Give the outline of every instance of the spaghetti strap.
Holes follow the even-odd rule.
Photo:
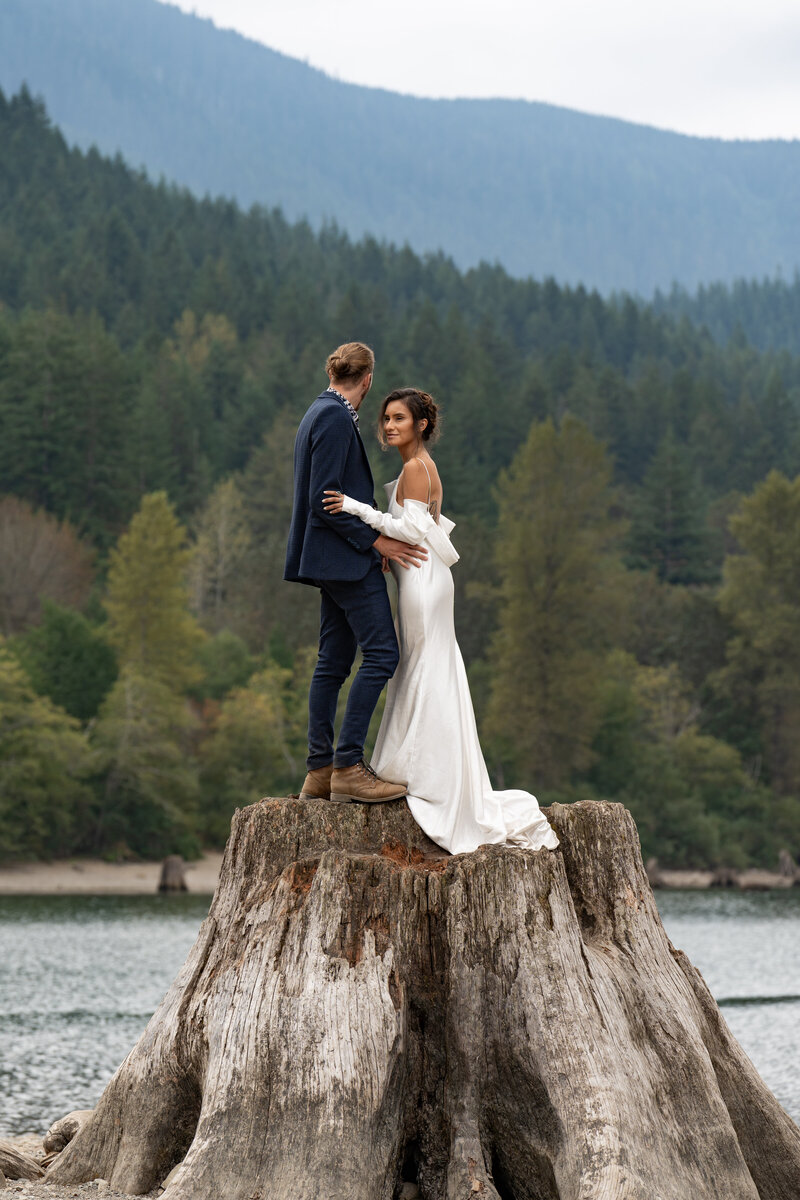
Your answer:
[[[427,507],[430,508],[431,494],[432,488],[430,475],[427,467],[424,461],[420,458],[417,457],[414,459],[422,464],[425,470],[428,481],[428,486]]]

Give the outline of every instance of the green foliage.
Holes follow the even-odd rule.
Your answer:
[[[637,822],[645,856],[654,855],[663,863],[684,868],[724,864],[740,868],[755,862],[773,869],[780,849],[787,848],[796,854],[800,845],[800,800],[779,800],[747,774],[737,749],[698,730],[699,710],[690,689],[674,665],[665,668],[639,666],[632,657],[616,650],[608,659],[602,693],[602,717],[594,740],[595,760],[587,778],[597,794],[622,801],[630,808]]]
[[[22,663],[31,682],[38,693],[49,697],[53,702],[84,723],[96,715],[101,702],[115,681],[117,670],[114,652],[102,635],[78,612],[45,601],[41,623],[13,641],[13,650]]]
[[[688,317],[694,324],[706,326],[720,344],[744,337],[752,344],[762,349],[782,348],[796,355],[800,354],[800,274],[796,269],[791,282],[779,276],[764,279],[762,270],[753,279],[739,278],[732,283],[703,282],[694,293],[675,283],[668,294],[656,293],[653,306],[659,312]]]
[[[210,698],[217,701],[221,700],[234,688],[243,687],[255,670],[256,664],[243,640],[228,630],[222,630],[202,644],[198,652],[197,659],[202,672],[202,677],[195,686],[193,693],[197,699]]]
[[[493,644],[493,683],[486,730],[507,749],[518,769],[538,786],[556,786],[589,765],[598,715],[599,690],[603,677],[605,652],[618,630],[622,613],[622,573],[617,551],[625,526],[615,514],[610,464],[603,447],[578,420],[567,417],[558,431],[551,420],[536,426],[499,484],[500,512],[495,552],[500,578],[498,630]]]
[[[77,721],[58,708],[47,698],[36,694],[19,663],[0,638],[0,861],[15,858],[40,858],[68,853],[83,843],[91,801],[91,792],[86,781],[92,764],[89,747]]]
[[[264,793],[296,790],[303,773],[307,690],[318,626],[318,595],[281,581],[292,496],[292,448],[298,417],[324,384],[324,355],[342,339],[366,338],[378,353],[376,387],[362,408],[362,429],[379,484],[398,474],[395,456],[378,454],[369,431],[381,394],[400,383],[420,383],[442,401],[444,438],[435,451],[445,485],[444,509],[457,520],[456,619],[491,765],[511,783],[567,794],[615,796],[634,808],[647,849],[664,863],[771,862],[779,847],[800,851],[798,763],[792,735],[800,713],[796,579],[798,499],[788,479],[800,475],[800,358],[757,350],[738,332],[718,345],[707,332],[624,297],[610,303],[584,288],[511,278],[498,266],[459,272],[449,260],[288,222],[278,213],[193,198],[100,156],[71,150],[26,93],[0,105],[5,165],[0,187],[0,494],[0,617],[38,689],[90,722],[102,693],[103,638],[118,651],[122,670],[92,729],[94,791],[86,790],[86,743],[73,723],[17,674],[8,704],[26,709],[24,745],[14,742],[9,778],[30,805],[2,810],[3,853],[160,853],[226,837],[231,809]],[[796,285],[748,291],[754,342],[788,344]],[[102,635],[79,616],[92,589],[110,618]],[[624,511],[631,515],[627,573],[618,561]],[[728,554],[720,606],[715,576]],[[741,313],[744,293],[735,292],[730,313]]]
[[[97,801],[87,836],[92,850],[124,856],[131,853],[151,859],[177,852],[189,858],[198,852],[197,828],[198,772],[190,750],[197,723],[185,701],[159,680],[139,674],[135,665],[126,664],[103,705],[91,734],[97,777]]]
[[[631,566],[655,569],[659,578],[669,583],[693,584],[706,582],[718,576],[718,566],[713,560],[710,532],[704,522],[705,506],[693,482],[691,469],[670,428],[662,440],[643,479],[642,484],[633,504],[631,526],[627,541],[628,560]]]
[[[746,696],[755,715],[771,783],[779,793],[800,795],[800,570],[800,475],[791,481],[775,470],[745,499],[730,524],[742,552],[727,558],[719,604],[734,628],[727,647],[727,665],[716,677],[720,691],[741,701]]]
[[[365,90],[153,0],[109,4],[84,0],[4,0],[0,10],[0,79],[44,93],[73,138],[84,146],[119,147],[157,176],[166,173],[202,194],[235,195],[242,204],[280,205],[294,220],[306,215],[317,225],[334,214],[345,228],[421,248],[442,246],[464,265],[501,260],[511,269],[648,295],[654,287],[741,275],[759,277],[775,265],[800,262],[793,198],[797,195],[798,167],[794,144],[777,141],[749,142],[680,137],[670,132],[539,103],[491,99],[421,101],[374,88]],[[163,274],[154,276],[137,253],[130,212],[113,191],[96,219],[96,238],[86,246],[87,270],[102,268],[107,277],[101,298],[106,306],[116,302],[121,278],[129,275],[141,300],[168,308],[170,280],[186,270],[179,248],[165,241]],[[234,292],[235,273],[210,253],[201,287]],[[37,255],[29,266],[10,256],[22,283],[45,265]],[[374,273],[367,253],[355,280],[369,284]],[[236,246],[236,265],[250,266],[247,242]],[[50,216],[50,207],[29,214],[34,228]],[[259,292],[262,280],[253,266],[251,287]]]
[[[305,771],[307,714],[306,698],[310,678],[311,654],[299,655],[294,672],[272,663],[251,677],[247,686],[234,689],[223,702],[202,750],[202,778],[204,798],[204,833],[219,845],[227,838],[232,813],[235,807],[253,803],[267,794],[282,795],[296,787]]]
[[[8,335],[6,353],[0,357],[0,477],[3,488],[89,532],[104,547],[119,529],[135,495],[135,482],[128,459],[131,425],[131,368],[97,316],[69,315],[47,308],[43,311],[24,311]]]
[[[197,677],[196,652],[203,639],[203,634],[188,608],[187,574],[191,558],[186,536],[165,493],[160,492],[145,496],[128,532],[122,536],[111,553],[107,596],[105,605],[108,616],[107,637],[116,650],[121,667],[131,666],[151,679],[177,689],[190,684]]]

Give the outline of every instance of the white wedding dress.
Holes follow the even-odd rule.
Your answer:
[[[407,782],[407,802],[416,821],[431,839],[452,853],[472,852],[481,844],[510,844],[534,850],[557,847],[558,841],[532,794],[519,790],[493,791],[480,745],[466,672],[454,629],[454,591],[450,568],[459,557],[448,537],[455,524],[441,514],[438,525],[422,501],[407,499],[402,507],[395,499],[399,479],[386,486],[390,512],[382,513],[345,495],[342,507],[380,532],[428,548],[428,558],[420,568],[391,565],[398,586],[397,631],[400,650],[400,665],[388,685],[385,710],[371,764],[382,778]]]

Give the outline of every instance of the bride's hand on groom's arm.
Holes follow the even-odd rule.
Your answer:
[[[393,538],[380,534],[373,545],[383,559],[394,561],[406,569],[412,566],[421,567],[428,556],[428,552],[424,547],[407,543],[398,539]]]
[[[326,489],[323,494],[323,506],[328,513],[334,514],[342,511],[344,502],[344,498],[343,493],[330,489]]]
[[[380,533],[372,547],[376,549],[384,561],[382,567],[389,560],[396,562],[407,570],[410,566],[420,567],[429,555],[424,546]],[[391,528],[401,523],[391,518],[388,514],[382,514],[363,503],[357,503],[346,497],[340,491],[333,489],[325,489],[323,493],[323,506],[327,514],[333,515],[343,511],[356,512],[363,521],[375,528],[380,528],[381,524],[388,522]],[[410,536],[420,536],[414,530]],[[349,507],[345,508],[346,498]]]

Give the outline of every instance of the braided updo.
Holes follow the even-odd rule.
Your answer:
[[[434,442],[438,436],[439,411],[438,406],[430,394],[419,389],[408,387],[396,389],[386,396],[382,404],[379,416],[379,438],[383,449],[388,448],[383,432],[386,409],[391,402],[399,401],[408,409],[415,424],[424,419],[427,423],[420,435],[423,442]]]

